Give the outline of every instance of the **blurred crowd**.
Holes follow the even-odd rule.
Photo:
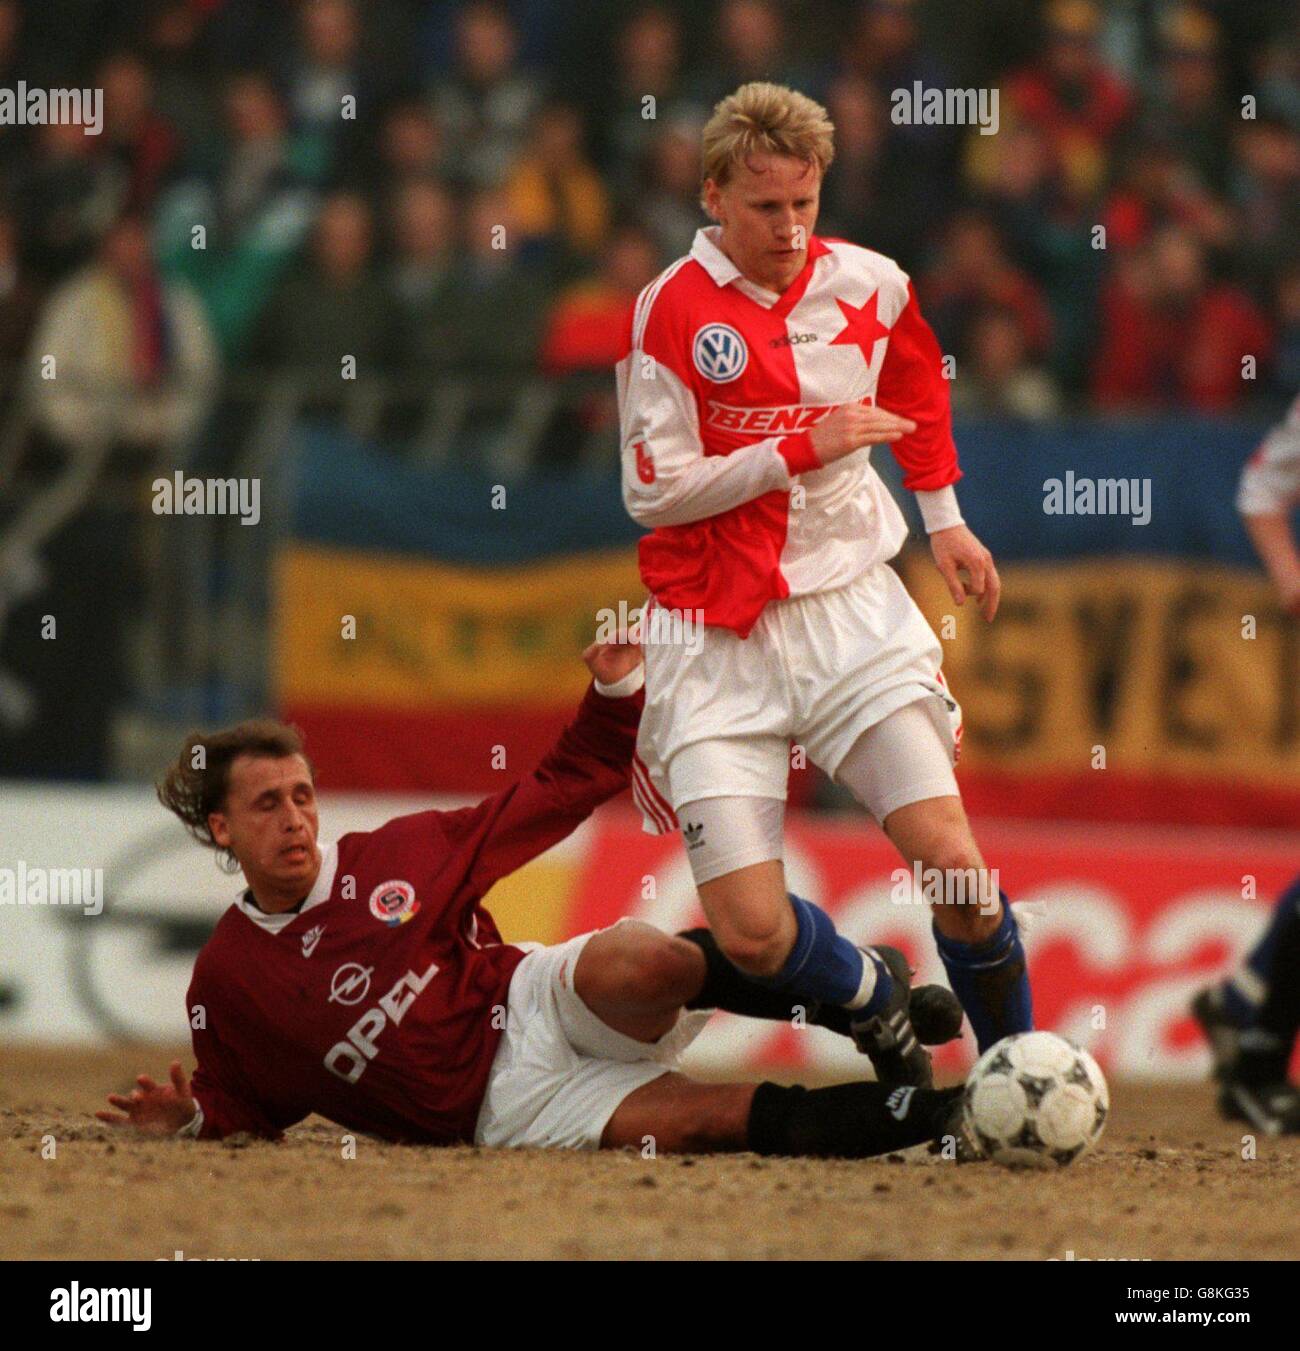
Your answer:
[[[430,381],[447,372],[607,372],[617,357],[634,295],[706,224],[698,205],[698,132],[715,101],[749,78],[785,81],[826,103],[837,129],[837,158],[824,189],[820,229],[894,255],[916,280],[923,308],[956,365],[956,408],[1039,419],[1067,409],[1227,411],[1280,399],[1300,386],[1300,9],[1275,0],[1050,0],[677,0],[464,0],[145,0],[124,6],[96,0],[0,1],[0,84],[103,89],[103,134],[66,126],[0,126],[0,366],[52,352],[138,392],[154,424],[180,430],[196,420],[221,373],[295,371],[337,381],[343,353],[363,372]],[[923,86],[999,89],[999,130],[893,123],[890,94]],[[79,410],[47,390],[47,427],[64,436]]]

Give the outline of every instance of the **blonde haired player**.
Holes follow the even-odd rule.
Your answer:
[[[796,90],[751,82],[719,103],[702,135],[703,207],[715,223],[639,296],[626,355],[618,367],[624,499],[632,518],[652,531],[640,543],[641,574],[648,590],[645,656],[646,703],[634,765],[634,791],[650,831],[681,829],[711,934],[701,933],[712,971],[738,971],[801,1002],[841,1007],[883,1081],[926,1084],[931,1064],[909,1021],[908,965],[895,949],[859,948],[838,934],[825,911],[787,892],[782,859],[783,815],[792,739],[875,816],[906,862],[980,878],[977,895],[947,895],[932,916],[939,952],[981,1047],[1033,1025],[1024,956],[1012,911],[994,889],[968,824],[953,773],[961,712],[943,680],[939,642],[888,563],[906,538],[905,520],[870,464],[870,445],[889,443],[918,499],[935,561],[959,607],[971,595],[989,622],[997,611],[1000,582],[991,556],[962,521],[954,486],[959,476],[940,352],[906,275],[894,262],[859,245],[814,235],[821,183],[833,157],[833,128],[823,108]],[[703,643],[662,641],[658,636],[695,631],[678,617],[704,622]]]

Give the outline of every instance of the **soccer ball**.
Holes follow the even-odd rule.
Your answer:
[[[1088,1052],[1056,1034],[1043,1030],[1007,1036],[985,1052],[971,1071],[964,1088],[963,1110],[966,1129],[986,1156],[1009,1167],[1047,1167],[1066,1165],[1092,1148],[1102,1132],[1109,1106],[1108,1089],[1100,1068]]]

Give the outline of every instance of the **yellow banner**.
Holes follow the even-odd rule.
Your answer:
[[[274,623],[277,694],[282,703],[366,706],[373,709],[416,710],[444,704],[567,704],[579,697],[589,677],[579,658],[583,648],[595,638],[602,608],[635,607],[645,599],[634,551],[622,550],[508,568],[461,568],[423,560],[293,545],[277,561]]]
[[[1002,766],[1028,770],[1071,771],[1095,767],[1144,772],[1228,774],[1246,780],[1300,782],[1300,626],[1282,612],[1262,576],[1217,566],[1139,559],[1005,565],[1001,609],[992,626],[982,621],[972,600],[957,608],[928,556],[909,555],[903,571],[913,594],[943,642],[945,673],[964,711],[963,761],[973,766]]]

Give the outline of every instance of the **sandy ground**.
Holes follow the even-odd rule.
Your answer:
[[[761,1159],[751,1155],[644,1159],[635,1153],[590,1155],[399,1147],[358,1139],[354,1158],[346,1158],[341,1130],[315,1119],[292,1130],[284,1143],[141,1142],[109,1131],[90,1115],[108,1090],[126,1091],[141,1068],[160,1075],[171,1056],[155,1047],[96,1052],[0,1050],[0,1258],[155,1258],[175,1256],[236,1259],[549,1258],[823,1258],[878,1259],[1211,1258],[1292,1259],[1300,1255],[1300,1139],[1258,1141],[1256,1159],[1243,1158],[1242,1129],[1217,1119],[1208,1089],[1116,1085],[1106,1136],[1095,1154],[1060,1172],[1037,1174],[911,1158],[857,1162]],[[54,1158],[43,1158],[42,1136],[54,1137]]]

